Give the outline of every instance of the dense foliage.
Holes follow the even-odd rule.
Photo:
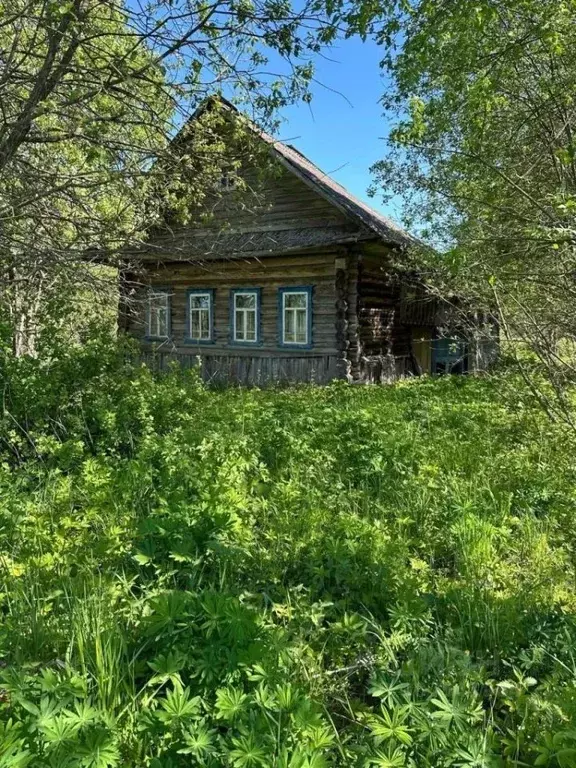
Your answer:
[[[262,391],[209,391],[191,374],[173,373],[157,380],[145,369],[131,367],[107,342],[94,341],[49,363],[4,357],[0,476],[1,656],[0,766],[240,766],[419,766],[576,765],[575,590],[576,562],[574,468],[567,439],[517,395],[510,380],[444,379],[401,383],[389,388],[328,387]]]
[[[207,190],[213,189],[228,159],[214,133],[214,122],[204,115],[205,134],[186,132],[186,152],[171,152],[171,142],[206,97],[224,93],[269,128],[275,127],[278,108],[302,98],[308,100],[313,57],[337,35],[333,12],[347,3],[276,0],[149,0],[142,2],[115,0],[0,0],[0,282],[0,318],[11,325],[15,350],[20,354],[34,354],[36,333],[55,317],[80,304],[86,295],[111,297],[116,285],[90,263],[115,262],[121,250],[123,262],[164,219],[167,209],[173,214],[201,204]]]
[[[573,352],[576,251],[576,143],[576,4],[571,0],[480,0],[472,5],[456,0],[391,0],[380,5],[385,16],[379,29],[384,67],[389,76],[383,100],[390,126],[390,151],[375,167],[377,185],[385,195],[401,195],[410,224],[421,225],[428,240],[440,248],[440,259],[429,253],[437,273],[446,278],[445,294],[450,289],[499,309],[502,332],[515,341],[520,339],[546,366],[560,393],[566,380],[574,382]],[[570,339],[571,355],[556,345],[559,338]]]

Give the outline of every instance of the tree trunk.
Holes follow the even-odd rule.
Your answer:
[[[39,305],[42,291],[41,282],[26,277],[15,269],[11,269],[11,281],[8,290],[9,312],[12,328],[12,346],[13,352],[16,357],[30,356],[35,357],[37,353],[36,345],[38,326],[37,327]]]

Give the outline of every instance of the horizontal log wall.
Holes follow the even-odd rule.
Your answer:
[[[210,379],[230,379],[247,383],[264,383],[268,381],[327,381],[343,375],[342,352],[337,342],[336,323],[337,319],[335,269],[335,253],[324,253],[301,256],[216,262],[201,266],[178,262],[167,263],[148,269],[139,288],[133,293],[127,321],[127,331],[141,341],[145,356],[154,354],[157,366],[164,367],[169,357],[192,365],[198,356],[202,357],[205,376]],[[313,288],[312,311],[312,349],[285,349],[280,346],[278,335],[278,288],[291,286],[309,286]],[[261,288],[261,343],[254,346],[238,346],[231,341],[230,291],[235,288]],[[214,344],[187,344],[186,313],[187,292],[189,288],[214,290]],[[163,343],[146,341],[147,284],[168,288],[171,293],[171,337]]]
[[[246,182],[246,188],[217,195],[207,194],[202,208],[191,211],[190,223],[183,225],[175,222],[154,232],[144,252],[144,258],[204,260],[219,259],[227,250],[222,244],[228,241],[244,243],[241,252],[255,251],[259,253],[277,252],[287,247],[287,243],[294,242],[290,247],[305,247],[310,240],[305,238],[305,233],[312,231],[320,233],[315,239],[319,242],[330,242],[329,236],[334,227],[342,236],[358,232],[358,225],[293,174],[279,166],[279,173],[261,178],[254,167],[243,168],[241,174]],[[251,237],[256,244],[248,247],[242,235]],[[277,242],[285,244],[278,248]],[[285,233],[293,233],[289,238]]]
[[[192,217],[190,228],[214,228],[219,232],[223,227],[253,231],[270,229],[277,230],[284,228],[292,229],[296,221],[298,227],[327,226],[331,224],[341,224],[349,221],[346,216],[305,183],[278,163],[276,173],[270,174],[263,178],[259,170],[251,166],[246,166],[238,172],[247,186],[239,192],[232,191],[221,195],[207,196],[203,210],[197,212]],[[203,225],[198,223],[204,221]]]
[[[360,377],[360,363],[361,351],[359,325],[359,261],[360,257],[357,251],[352,250],[347,261],[347,282],[346,286],[347,306],[346,310],[347,324],[347,357],[349,369],[349,377],[353,380],[358,380]]]
[[[394,255],[392,251],[382,246],[367,246],[360,257],[358,268],[358,330],[360,355],[358,367],[358,378],[369,383],[378,383],[389,382],[415,372],[412,347],[412,329],[410,324],[406,323],[402,305],[403,285],[397,271],[393,269]]]
[[[380,254],[363,253],[359,263],[358,286],[359,305],[358,310],[360,344],[363,356],[385,356],[395,353],[393,346],[393,333],[399,309],[400,287],[391,274],[391,261],[389,253],[383,250]]]

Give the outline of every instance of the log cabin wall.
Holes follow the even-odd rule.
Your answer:
[[[343,224],[349,221],[345,215],[298,178],[280,166],[270,170],[265,176],[251,165],[245,165],[237,173],[247,187],[237,194],[233,188],[229,193],[207,194],[203,209],[196,212],[188,228],[193,229],[212,228],[219,232],[224,228],[258,230],[290,228],[296,223],[300,227],[319,225],[324,226]],[[208,213],[209,219],[204,218]]]
[[[132,255],[143,265],[142,288],[133,299],[133,311],[126,321],[128,331],[142,341],[143,356],[161,368],[172,358],[187,366],[202,358],[202,373],[207,379],[259,384],[277,381],[315,381],[323,383],[339,377],[352,381],[383,382],[429,367],[432,331],[428,332],[430,307],[407,303],[405,293],[412,278],[399,272],[399,248],[407,247],[409,237],[334,185],[326,185],[326,175],[301,156],[302,168],[294,149],[284,146],[284,153],[263,174],[259,165],[245,159],[239,170],[223,176],[222,189],[208,191],[200,209],[190,211],[190,223],[181,226],[171,221],[153,234],[147,245]],[[279,288],[311,287],[313,291],[312,348],[282,348],[279,337]],[[231,340],[231,291],[235,288],[258,288],[261,292],[261,343],[240,346]],[[187,343],[187,291],[191,289],[213,291],[215,338],[208,343]],[[161,344],[145,340],[146,297],[149,285],[168,289],[171,295],[171,336]]]
[[[363,356],[380,356],[392,353],[393,331],[399,300],[399,290],[389,271],[390,262],[385,253],[381,256],[363,253],[359,260],[358,277],[358,286],[359,304],[358,311],[360,342]]]
[[[361,344],[360,339],[359,312],[359,269],[360,255],[351,248],[347,261],[346,309],[347,323],[347,351],[346,356],[348,364],[348,378],[352,380],[358,380],[360,376]]]
[[[132,311],[126,317],[127,331],[142,341],[143,355],[161,368],[171,358],[191,366],[201,357],[204,377],[254,385],[274,381],[329,381],[334,378],[370,382],[391,381],[406,373],[429,370],[438,317],[433,303],[414,294],[415,275],[409,270],[403,271],[402,249],[411,248],[415,241],[404,230],[351,195],[295,149],[264,134],[255,126],[238,133],[232,122],[238,114],[233,105],[221,99],[221,106],[230,113],[221,127],[225,155],[217,162],[199,206],[191,210],[188,224],[177,224],[175,212],[165,212],[165,223],[155,230],[146,244],[126,255],[126,264],[139,262],[141,287],[126,305]],[[288,348],[280,344],[280,288],[303,288],[308,306],[312,295],[312,344]],[[232,339],[233,316],[231,300],[233,289],[258,289],[260,300],[260,339],[240,345]],[[146,301],[150,286],[167,290],[170,295],[170,336],[163,342],[146,340]],[[211,325],[216,334],[200,343],[188,341],[188,291],[210,292]],[[164,330],[166,307],[159,304],[154,327]],[[205,308],[195,308],[195,318],[209,326]],[[295,306],[285,314],[300,323],[304,316]],[[211,101],[197,116],[199,120],[210,108]],[[245,323],[254,316],[245,308]],[[310,328],[300,339],[310,338]],[[182,133],[182,143],[191,138]]]
[[[352,379],[350,354],[351,336],[355,332],[350,330],[355,317],[351,315],[350,306],[351,299],[350,292],[350,258],[345,255],[336,258],[335,263],[336,322],[335,331],[339,365],[338,378],[344,378],[348,380]]]
[[[393,380],[403,373],[404,358],[407,354],[405,342],[405,330],[399,322],[400,294],[400,286],[392,271],[391,251],[383,247],[377,248],[364,247],[358,259],[358,321],[359,357],[357,377],[362,380],[374,383]]]
[[[191,221],[187,224],[171,223],[153,233],[146,248],[137,254],[138,260],[216,260],[228,257],[231,252],[237,255],[264,255],[318,247],[328,247],[332,244],[355,240],[359,226],[298,178],[281,167],[261,178],[256,168],[245,166],[239,173],[247,187],[240,192],[233,189],[221,194],[208,193],[201,209],[191,211]]]
[[[234,381],[245,384],[264,384],[276,381],[314,381],[322,383],[345,376],[344,348],[338,342],[336,330],[337,319],[336,266],[337,252],[314,254],[221,261],[198,264],[170,262],[147,266],[144,274],[139,277],[141,285],[133,295],[127,325],[127,331],[141,342],[144,360],[162,368],[169,360],[178,359],[185,367],[197,364],[199,355],[202,359],[201,369],[204,377],[212,381]],[[310,349],[286,349],[279,345],[279,288],[312,286],[312,344]],[[261,341],[253,346],[238,346],[231,339],[231,291],[237,288],[261,288]],[[212,289],[214,293],[214,338],[212,343],[186,343],[187,289]],[[170,338],[161,343],[146,341],[146,319],[148,286],[168,289],[171,296]]]

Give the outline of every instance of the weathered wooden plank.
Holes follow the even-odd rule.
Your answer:
[[[359,267],[360,257],[358,252],[354,251],[349,256],[348,263],[347,300],[347,317],[348,325],[347,330],[349,374],[353,379],[357,379],[359,375],[359,361],[361,353],[361,348],[358,330],[359,288]]]
[[[237,347],[230,343],[230,290],[239,287],[257,287],[261,289],[261,344],[254,351],[255,358],[272,353],[279,353],[282,359],[286,356],[279,348],[278,327],[278,291],[279,287],[313,285],[313,323],[312,334],[313,348],[302,352],[302,356],[314,356],[320,349],[323,354],[334,354],[336,350],[336,296],[333,252],[309,259],[269,258],[265,268],[260,260],[222,263],[214,275],[195,265],[182,263],[158,270],[149,270],[149,280],[152,285],[167,287],[171,290],[171,339],[163,347],[179,354],[200,353],[210,355],[216,352],[232,353]],[[187,335],[186,321],[187,288],[214,288],[214,344],[189,347],[184,342]],[[133,298],[133,311],[129,326],[130,332],[139,339],[144,339],[148,289],[143,284]],[[235,359],[234,365],[240,366],[236,372],[241,379],[253,381],[262,376],[268,377],[267,371],[244,368]]]
[[[198,228],[201,220],[200,214],[209,213],[211,225],[221,222],[231,225],[241,225],[253,227],[258,224],[277,225],[284,220],[297,220],[302,227],[308,222],[345,222],[347,217],[294,175],[278,165],[278,172],[271,178],[263,178],[257,169],[247,163],[237,173],[245,182],[248,188],[240,194],[233,193],[215,200],[208,197],[202,209],[197,211],[189,228]]]
[[[266,386],[279,383],[304,382],[324,384],[338,377],[337,357],[333,355],[317,355],[310,357],[260,357],[225,355],[204,356],[199,360],[195,357],[189,357],[163,352],[149,353],[143,350],[140,359],[154,369],[164,371],[168,369],[171,362],[178,361],[183,368],[197,367],[204,381],[208,383],[238,383],[247,386]]]

